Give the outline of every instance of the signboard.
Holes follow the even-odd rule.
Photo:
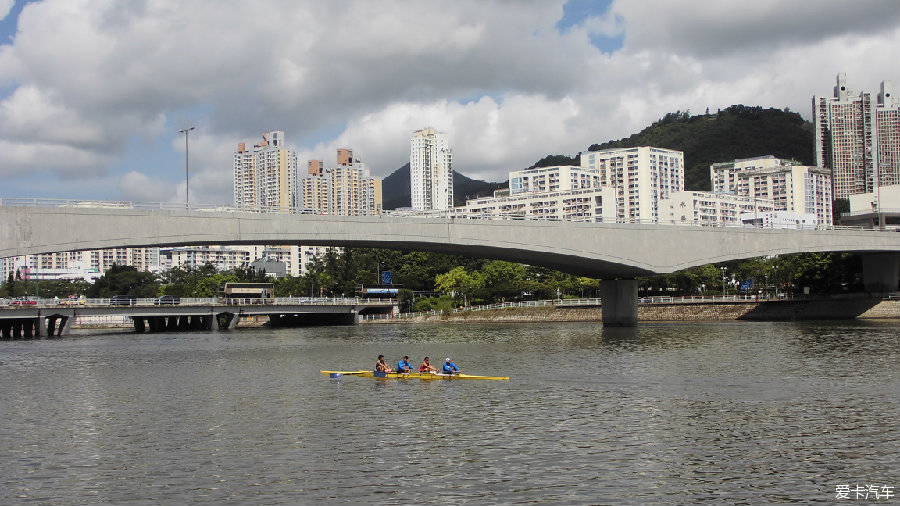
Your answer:
[[[400,290],[397,288],[365,288],[364,293],[368,295],[392,295],[396,296]]]
[[[746,291],[752,288],[753,285],[752,280],[747,279],[749,280],[745,280],[741,283],[740,288],[742,291]]]
[[[391,273],[392,275],[391,271],[383,271],[379,274],[381,274],[381,284],[384,285],[390,285],[392,284],[391,277],[392,279]]]

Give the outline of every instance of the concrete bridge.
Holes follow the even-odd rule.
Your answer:
[[[79,316],[122,316],[130,318],[137,332],[208,330],[223,328],[234,328],[242,318],[265,315],[272,326],[331,324],[354,324],[364,315],[389,314],[394,311],[395,301],[387,299],[348,298],[317,298],[313,299],[284,297],[267,300],[263,303],[233,301],[226,303],[216,299],[182,299],[178,305],[158,305],[155,299],[136,299],[134,305],[115,305],[108,299],[87,299],[72,305],[61,305],[53,299],[32,300],[35,304],[23,305],[8,305],[7,301],[0,299],[0,336],[4,339],[67,335],[75,318]]]
[[[866,286],[875,291],[896,290],[900,268],[900,233],[857,228],[804,230],[733,227],[708,227],[652,224],[588,223],[537,220],[428,218],[391,216],[356,217],[236,212],[225,210],[170,210],[132,205],[82,207],[69,205],[5,205],[0,205],[0,257],[63,251],[106,248],[224,244],[291,244],[369,247],[440,252],[520,262],[602,279],[603,319],[606,325],[635,325],[637,315],[637,276],[674,272],[703,264],[781,254],[820,252],[853,252],[862,253]]]

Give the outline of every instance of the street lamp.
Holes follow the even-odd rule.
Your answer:
[[[188,136],[189,132],[195,129],[193,126],[188,128],[179,130],[179,133],[183,133],[185,136],[185,158],[186,180],[186,204],[189,209],[189,159],[188,155],[189,153]]]
[[[726,282],[726,274],[727,268],[723,266],[724,267],[720,267],[720,268],[722,272],[722,279],[723,293],[723,297],[725,296]]]

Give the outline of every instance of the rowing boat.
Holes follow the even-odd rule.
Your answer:
[[[418,373],[414,372],[408,373],[388,373],[362,370],[358,371],[330,371],[322,370],[321,373],[327,375],[332,378],[338,378],[344,376],[354,376],[372,378],[395,379],[411,379],[434,380],[440,379],[451,380],[509,380],[510,377],[469,375],[460,373],[454,374],[432,373]]]

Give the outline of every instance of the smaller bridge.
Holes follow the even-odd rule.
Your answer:
[[[122,316],[131,318],[136,332],[185,331],[235,328],[240,319],[255,316],[267,315],[271,326],[294,326],[328,324],[356,324],[364,315],[393,313],[396,302],[390,299],[344,298],[304,298],[288,297],[267,299],[265,304],[231,300],[227,304],[215,298],[183,299],[176,305],[159,305],[156,299],[136,299],[134,305],[116,305],[109,299],[84,299],[76,301],[47,299],[18,300],[0,299],[0,335],[4,339],[68,335],[75,318],[81,316]]]

